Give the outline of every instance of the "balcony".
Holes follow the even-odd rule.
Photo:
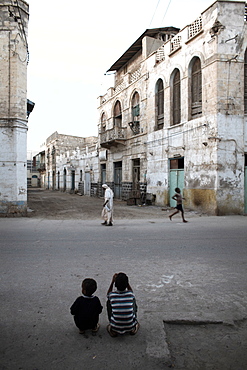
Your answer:
[[[117,146],[118,144],[123,145],[125,145],[126,139],[126,127],[115,127],[112,129],[110,129],[100,133],[100,143],[101,147],[108,148],[108,149],[113,146]]]
[[[46,170],[46,168],[45,163],[39,163],[41,164],[37,164],[37,165],[36,168],[37,166],[37,171],[42,172]]]

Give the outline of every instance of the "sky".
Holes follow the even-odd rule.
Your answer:
[[[27,98],[35,103],[35,107],[28,120],[27,151],[33,155],[40,151],[47,138],[56,131],[61,134],[85,137],[92,136],[97,136],[99,119],[97,110],[98,106],[98,97],[105,94],[108,88],[114,85],[114,75],[105,73],[111,66],[136,40],[146,29],[173,26],[181,29],[195,20],[209,6],[215,2],[211,0],[128,0],[74,0],[70,2],[66,0],[28,0],[30,13],[28,32],[29,63],[27,69]]]

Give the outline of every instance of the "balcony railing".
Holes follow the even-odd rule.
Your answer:
[[[100,143],[101,147],[109,148],[112,146],[116,146],[119,144],[125,145],[126,137],[126,127],[114,127],[114,128],[100,133]]]
[[[45,171],[46,168],[45,163],[40,163],[40,164],[36,166],[38,171]]]

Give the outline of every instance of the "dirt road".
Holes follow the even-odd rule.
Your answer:
[[[71,194],[62,192],[39,189],[28,189],[28,217],[36,217],[50,219],[84,219],[88,220],[97,219],[101,219],[101,213],[103,202],[103,198],[90,197],[86,196],[80,196],[76,194]],[[154,218],[167,217],[171,209],[157,206],[128,206],[125,201],[114,200],[114,219],[127,219]],[[193,215],[190,211],[190,217]]]

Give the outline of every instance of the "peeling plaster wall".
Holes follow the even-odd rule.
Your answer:
[[[187,39],[187,29],[180,30],[180,34],[182,42],[181,49],[169,56],[169,43],[164,44],[166,58],[157,64],[154,55],[147,60],[147,68],[149,75],[147,118],[149,124],[148,129],[147,148],[148,168],[147,175],[148,191],[156,194],[156,203],[160,205],[169,204],[169,192],[171,191],[169,181],[169,159],[174,158],[178,155],[184,158],[184,194],[186,198],[185,206],[189,208],[212,214],[226,214],[243,213],[244,199],[244,152],[246,152],[246,125],[243,108],[244,86],[243,63],[245,49],[247,45],[244,17],[244,3],[219,1],[202,13],[203,32],[187,44],[183,42]],[[202,73],[202,116],[196,119],[190,120],[189,113],[189,66],[193,56],[197,56],[201,59]],[[181,79],[181,124],[171,127],[171,76],[174,68],[179,68]],[[160,77],[164,84],[164,98],[165,110],[164,128],[158,131],[154,131],[155,84]],[[222,26],[216,36],[211,37],[211,28],[217,19]]]
[[[144,38],[142,60],[139,54],[128,63],[129,72],[141,64],[141,75],[134,83],[130,84],[127,76],[123,71],[117,72],[117,81],[123,84],[118,92],[112,88],[100,99],[99,118],[104,111],[107,117],[107,129],[113,128],[112,110],[115,102],[118,98],[122,105],[123,126],[127,128],[127,138],[125,146],[110,147],[107,163],[107,181],[112,181],[113,177],[114,161],[123,160],[123,181],[132,181],[131,159],[142,158],[142,176],[146,178],[148,192],[156,195],[156,205],[170,205],[170,194],[175,191],[171,188],[170,161],[175,158],[184,158],[184,182],[183,193],[186,198],[185,207],[210,214],[220,215],[227,214],[244,214],[244,153],[247,153],[247,122],[244,112],[244,54],[247,47],[247,34],[245,16],[245,2],[220,0],[215,2],[202,13],[202,29],[188,40],[188,26],[184,27],[174,38],[180,38],[180,45],[175,51],[171,49],[171,41],[162,44],[163,58],[158,59],[153,42],[154,51],[149,55],[145,54],[146,47],[150,42],[150,38]],[[192,119],[190,107],[191,97],[191,66],[194,57],[200,58],[202,77],[202,116]],[[141,96],[140,120],[143,131],[138,137],[133,138],[129,128],[131,95],[136,89]],[[180,73],[181,111],[181,120],[179,124],[172,125],[172,103],[173,73],[176,68]],[[164,127],[158,130],[155,126],[155,90],[158,79],[162,79],[164,87]],[[156,48],[161,46],[157,43]]]
[[[0,0],[0,52],[1,56],[0,61],[0,146],[1,150],[0,155],[0,216],[17,216],[26,215],[27,209],[27,145],[26,141],[27,131],[26,106],[27,106],[26,88],[27,72],[27,47],[26,42],[28,22],[28,4],[22,0],[18,0],[21,17],[17,21],[10,14],[9,9],[14,14],[19,16],[19,11],[16,5],[7,0]],[[20,32],[20,28],[26,32]],[[20,25],[21,19],[23,27]]]

